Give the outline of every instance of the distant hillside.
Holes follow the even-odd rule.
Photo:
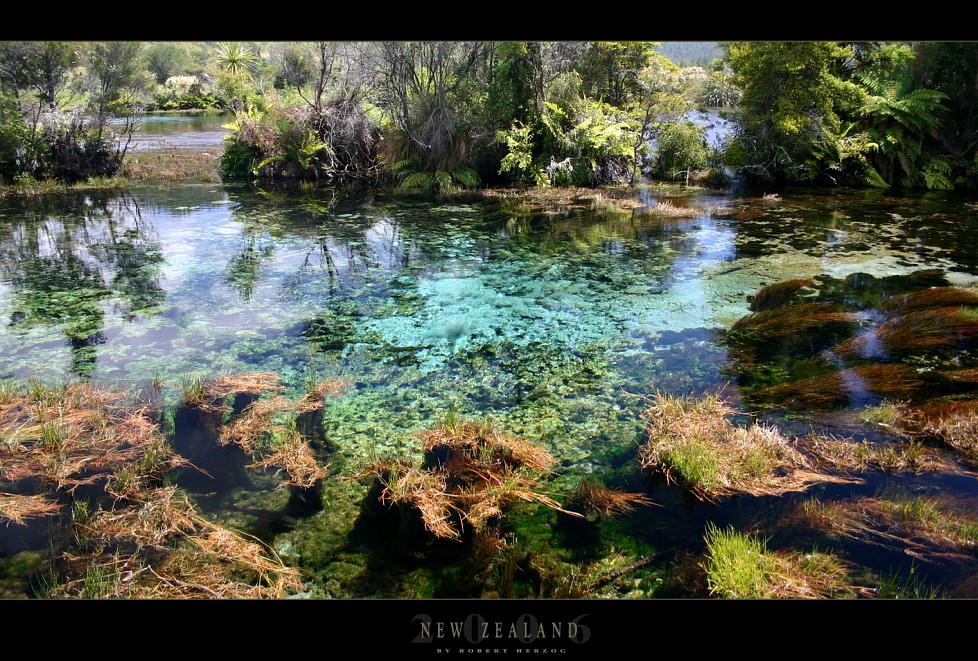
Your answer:
[[[721,56],[722,52],[718,42],[678,42],[662,42],[658,49],[661,53],[680,66],[708,66],[713,59]]]

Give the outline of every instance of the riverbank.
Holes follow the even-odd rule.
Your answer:
[[[222,181],[219,170],[220,154],[190,149],[176,149],[153,152],[141,151],[128,155],[123,165],[123,176],[128,179],[138,181],[156,180],[163,181],[184,181],[189,180],[218,183]]]

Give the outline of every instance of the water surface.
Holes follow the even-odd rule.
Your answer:
[[[55,383],[74,378],[144,390],[155,378],[174,386],[189,372],[212,376],[264,370],[277,372],[293,391],[313,377],[342,377],[350,387],[323,412],[333,470],[350,471],[377,455],[418,453],[416,434],[451,414],[492,418],[512,433],[545,447],[558,460],[558,480],[612,474],[630,461],[642,439],[641,414],[655,390],[681,394],[737,387],[723,333],[750,311],[750,297],[759,287],[791,278],[816,278],[827,292],[851,285],[851,308],[868,289],[899,291],[898,280],[924,277],[928,285],[973,286],[978,280],[975,201],[942,195],[894,196],[874,191],[796,190],[770,201],[744,191],[677,197],[645,189],[632,195],[644,205],[627,211],[571,210],[556,212],[513,206],[497,201],[402,200],[339,205],[312,196],[266,196],[243,187],[208,184],[136,186],[123,193],[98,193],[22,204],[4,201],[0,214],[0,378]],[[673,491],[658,488],[653,495],[676,506],[643,511],[614,532],[645,553],[687,539],[701,531],[706,509],[684,506]],[[317,549],[319,570],[328,573],[364,559],[348,550],[348,537],[335,533]],[[301,531],[274,541],[281,552],[310,547],[314,532]],[[695,209],[690,218],[660,217],[648,210],[665,200]],[[966,481],[953,483],[978,506],[978,489]],[[959,356],[963,367],[976,364],[974,346]],[[355,503],[331,515],[356,519]],[[194,142],[188,133],[159,139]],[[332,596],[365,596],[351,587]]]

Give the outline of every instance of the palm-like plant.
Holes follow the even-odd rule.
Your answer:
[[[254,71],[260,63],[259,55],[238,42],[221,42],[216,45],[210,61],[217,66],[233,74],[250,73]]]
[[[943,108],[941,101],[947,98],[945,94],[935,90],[921,89],[910,90],[905,82],[900,80],[882,80],[865,73],[859,78],[868,95],[858,113],[866,122],[866,130],[875,148],[878,173],[886,184],[892,186],[896,181],[898,173],[902,171],[904,184],[913,185],[919,178],[921,172],[917,165],[925,138],[934,134],[941,122],[937,115]]]

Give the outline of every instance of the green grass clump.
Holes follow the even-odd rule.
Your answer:
[[[730,528],[721,530],[711,523],[707,529],[707,556],[705,567],[710,594],[725,598],[749,599],[768,598],[772,596],[772,589],[768,577],[774,567],[762,541],[754,537],[741,534]]]
[[[716,393],[699,396],[674,396],[657,392],[654,403],[645,413],[647,442],[640,450],[639,459],[641,467],[662,473],[669,481],[682,485],[698,498],[708,500],[737,493],[767,494],[797,490],[804,487],[813,478],[808,459],[793,447],[793,442],[775,427],[757,423],[744,427],[736,425],[731,419],[736,412]]]
[[[766,548],[766,542],[754,536],[740,533],[731,528],[720,529],[711,523],[707,525],[706,537],[707,551],[703,565],[710,594],[722,598],[745,599],[816,599],[853,596],[853,591],[848,587],[846,567],[833,555],[813,550],[807,553],[791,552],[772,552]]]
[[[206,395],[205,389],[206,377],[203,373],[192,373],[190,374],[181,375],[180,384],[181,395],[184,402],[190,405],[201,404],[204,402]]]

